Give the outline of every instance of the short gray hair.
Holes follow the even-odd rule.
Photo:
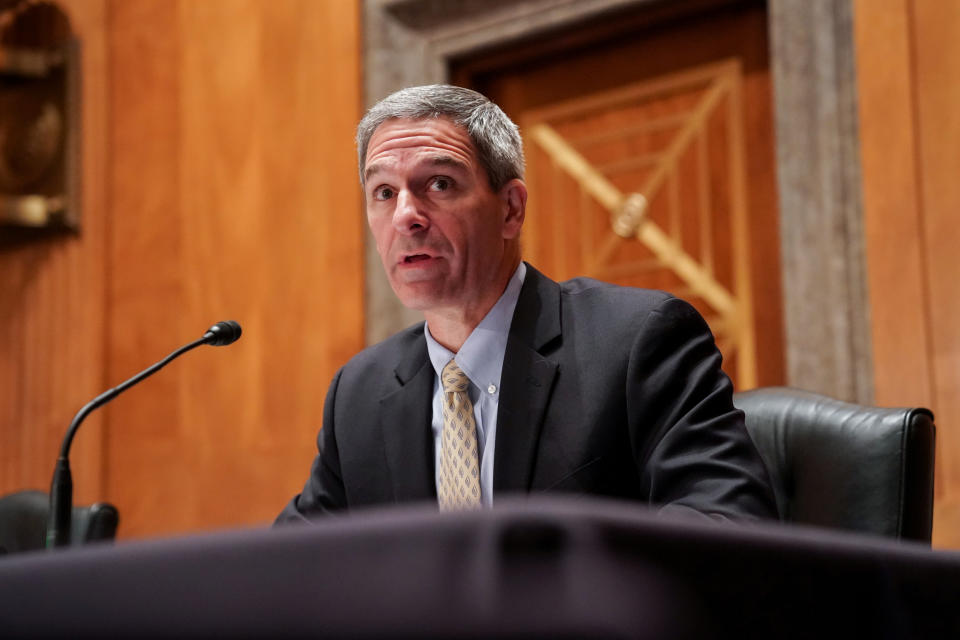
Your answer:
[[[377,128],[386,121],[392,119],[411,119],[415,120],[445,117],[466,131],[477,151],[478,159],[486,171],[492,190],[497,191],[512,179],[524,177],[524,157],[519,129],[497,105],[478,92],[450,85],[428,85],[402,89],[381,100],[370,109],[358,125],[356,138],[361,184],[365,183],[364,170],[369,141]]]

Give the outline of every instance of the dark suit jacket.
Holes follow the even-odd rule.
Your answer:
[[[506,493],[573,492],[624,498],[670,510],[691,511],[723,517],[776,517],[776,508],[765,469],[745,429],[742,413],[732,406],[732,384],[720,369],[721,358],[703,318],[687,303],[662,292],[619,287],[580,277],[559,285],[528,266],[508,337],[501,381],[493,478],[495,498]],[[335,375],[327,395],[317,455],[304,489],[280,514],[278,522],[301,520],[335,510],[378,504],[436,499],[431,403],[435,380],[421,323],[359,353]]]

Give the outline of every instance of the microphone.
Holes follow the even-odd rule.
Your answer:
[[[181,355],[201,345],[223,346],[231,344],[241,337],[242,331],[241,326],[235,321],[230,320],[219,322],[210,327],[202,337],[178,349],[160,361],[117,386],[99,395],[82,408],[74,417],[63,440],[55,468],[51,485],[46,542],[47,548],[69,545],[72,511],[72,477],[68,459],[70,446],[80,424],[91,412],[110,401],[124,391],[150,376]]]
[[[235,321],[229,320],[219,322],[209,328],[203,337],[207,344],[214,346],[225,346],[231,344],[240,338],[242,333],[241,326]]]

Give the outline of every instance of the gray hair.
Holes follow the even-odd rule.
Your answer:
[[[445,117],[467,132],[477,152],[478,159],[486,171],[492,190],[497,191],[512,179],[524,177],[524,157],[519,129],[497,105],[478,92],[450,85],[429,85],[402,89],[381,100],[370,109],[358,125],[356,138],[361,184],[365,183],[364,170],[369,141],[377,128],[386,121],[392,119],[424,119]]]

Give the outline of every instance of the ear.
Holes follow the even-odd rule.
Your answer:
[[[504,214],[502,232],[504,239],[513,239],[519,236],[525,217],[525,210],[527,198],[527,189],[524,182],[519,179],[512,179],[502,188],[499,195],[504,206],[503,210]]]

